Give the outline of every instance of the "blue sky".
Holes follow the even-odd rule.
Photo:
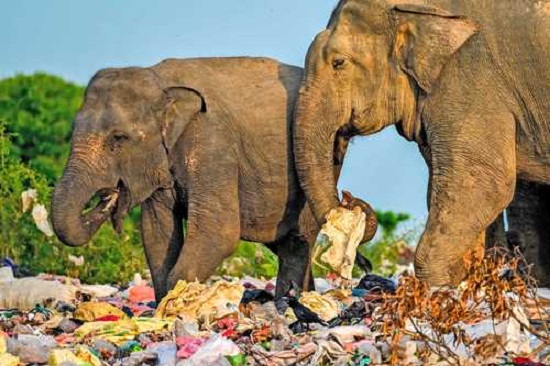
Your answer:
[[[305,53],[315,34],[324,28],[336,0],[162,0],[156,1],[134,0],[99,0],[87,1],[65,0],[0,0],[0,77],[8,77],[16,73],[49,72],[84,85],[99,68],[134,65],[147,66],[169,57],[228,56],[244,55],[272,57],[290,64],[302,66]],[[349,151],[339,186],[368,201],[376,208],[410,213],[418,220],[424,220],[427,214],[426,203],[427,169],[415,145],[398,136],[394,128],[390,127],[378,135],[355,138]]]

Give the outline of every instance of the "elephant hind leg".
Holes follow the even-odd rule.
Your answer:
[[[518,180],[514,199],[508,208],[507,212],[509,227],[508,238],[511,246],[518,246],[528,263],[533,265],[532,273],[542,286],[550,285],[550,187],[537,183]]]
[[[459,121],[445,121],[440,125],[444,125],[451,131],[433,131],[431,176],[430,209],[427,224],[418,246],[415,257],[415,268],[417,276],[435,286],[456,284],[464,278],[463,257],[469,250],[479,249],[482,253],[486,229],[491,223],[506,207],[513,197],[516,176],[515,143],[515,126],[512,116],[500,118],[479,112],[463,123]]]

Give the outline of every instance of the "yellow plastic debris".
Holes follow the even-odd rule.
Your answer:
[[[299,299],[299,302],[313,311],[319,315],[322,320],[327,321],[333,319],[339,315],[339,306],[336,300],[330,296],[326,295],[322,295],[316,292],[312,291],[313,292],[304,292]]]
[[[139,329],[133,321],[129,320],[122,320],[114,322],[88,322],[79,327],[74,333],[77,338],[81,339],[87,336],[91,336],[92,338],[105,340],[115,344],[120,345],[129,340],[131,340],[139,333]]]
[[[0,365],[5,366],[17,366],[19,365],[20,361],[19,357],[6,353],[2,354],[0,354]]]
[[[78,365],[83,363],[74,353],[67,349],[55,349],[50,352],[48,359],[48,366],[58,366],[65,362],[71,362]]]
[[[157,318],[139,317],[133,317],[132,320],[136,326],[139,333],[159,332],[163,330],[172,330],[174,325],[174,320],[166,320]]]
[[[98,357],[91,353],[89,349],[86,347],[82,345],[78,345],[75,349],[75,354],[78,358],[79,359],[87,365],[96,366],[102,366],[101,362]]]
[[[178,317],[185,320],[197,320],[207,328],[215,321],[229,315],[238,314],[238,307],[244,291],[244,287],[239,283],[235,283],[226,281],[219,281],[208,287],[203,284],[196,282],[188,282],[179,280],[176,285],[160,303],[154,317],[172,319]]]
[[[0,331],[0,355],[5,354],[7,351],[7,341],[8,337],[6,333]]]
[[[75,312],[74,317],[75,319],[88,322],[92,322],[99,318],[110,315],[118,316],[121,319],[126,319],[127,317],[125,313],[121,310],[114,306],[108,303],[100,302],[84,302],[79,305]]]

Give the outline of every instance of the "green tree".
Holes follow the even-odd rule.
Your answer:
[[[59,77],[41,73],[37,73],[33,75],[18,75],[14,77],[4,79],[0,81],[0,121],[5,124],[7,132],[12,134],[13,144],[10,154],[20,158],[21,162],[45,176],[49,183],[53,183],[61,174],[68,156],[72,121],[83,100],[84,88],[66,81]]]

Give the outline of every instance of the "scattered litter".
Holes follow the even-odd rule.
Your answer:
[[[550,290],[532,289],[516,272],[517,262],[489,257],[481,262],[472,262],[471,277],[456,289],[430,289],[408,273],[394,279],[369,274],[359,279],[351,279],[352,288],[339,288],[332,275],[315,281],[318,291],[296,293],[288,292],[282,301],[288,305],[283,315],[279,313],[273,296],[273,280],[213,278],[207,284],[180,281],[158,305],[151,301],[151,286],[138,275],[123,289],[110,286],[83,285],[77,280],[64,276],[43,275],[33,278],[13,279],[6,270],[0,283],[0,365],[15,366],[35,364],[93,366],[115,365],[120,366],[162,365],[167,366],[210,365],[240,366],[249,365],[398,365],[447,364],[542,365],[550,363],[550,344],[547,327],[550,322]]]

